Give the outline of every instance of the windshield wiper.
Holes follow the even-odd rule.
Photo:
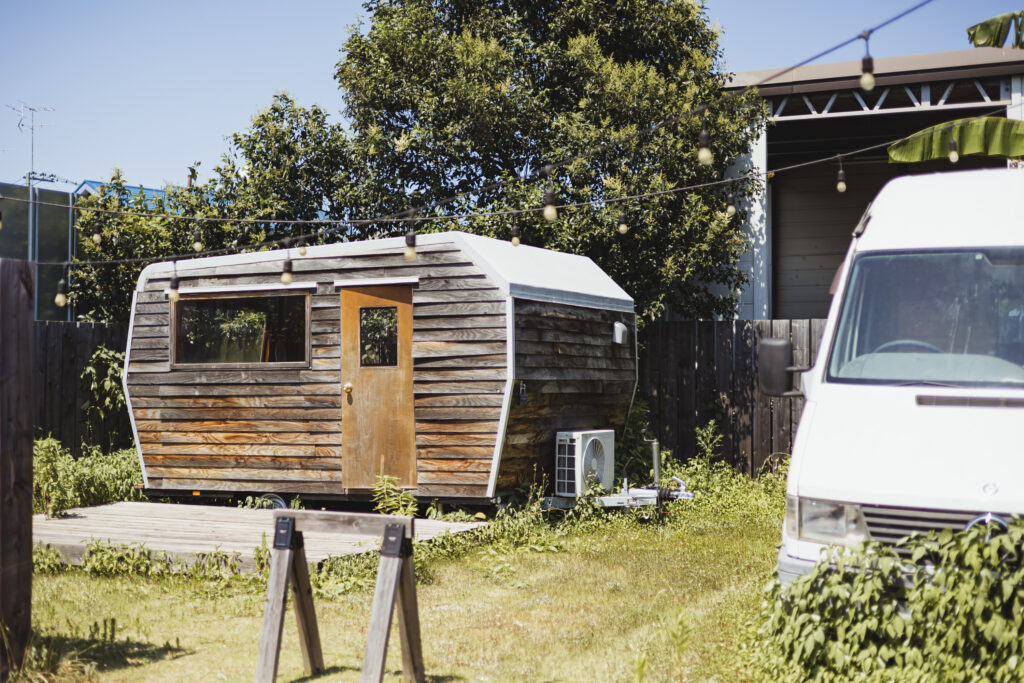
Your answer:
[[[898,383],[894,385],[898,387],[919,386],[930,386],[952,388],[961,388],[965,385],[959,384],[955,384],[930,380],[914,380],[912,381],[907,381]]]

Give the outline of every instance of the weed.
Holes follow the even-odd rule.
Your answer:
[[[373,489],[372,498],[375,510],[383,514],[394,515],[415,516],[418,510],[418,503],[414,495],[399,486],[399,478],[388,475],[379,475]]]
[[[33,512],[57,516],[74,507],[97,505],[118,501],[133,500],[143,500],[145,496],[134,486],[143,480],[136,450],[124,449],[105,455],[96,447],[87,448],[84,456],[76,460],[53,437],[34,441],[34,451]]]

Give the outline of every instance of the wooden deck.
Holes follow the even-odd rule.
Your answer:
[[[111,544],[142,544],[149,550],[162,552],[180,560],[194,560],[196,554],[217,551],[238,554],[242,568],[252,568],[254,550],[261,545],[265,534],[268,547],[273,539],[273,511],[243,509],[215,506],[137,502],[123,502],[108,505],[70,510],[66,517],[50,519],[38,514],[33,517],[33,542],[52,545],[73,562],[79,562],[90,540]],[[354,554],[377,548],[380,539],[361,535],[335,535],[310,532],[304,536],[307,559],[314,563],[330,556]],[[417,519],[415,523],[415,537],[420,540],[430,539],[445,532],[455,533],[478,527],[481,523],[459,523]]]

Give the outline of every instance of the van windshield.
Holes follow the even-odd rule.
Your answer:
[[[939,384],[981,386],[1024,386],[1024,248],[1001,248],[997,249],[917,252],[864,253],[855,257],[842,306],[828,369],[829,381],[883,384]]]

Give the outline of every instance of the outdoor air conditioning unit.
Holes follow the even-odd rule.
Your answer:
[[[614,476],[614,430],[592,430],[590,431],[562,431],[556,433],[555,495],[563,497],[577,497],[584,494],[590,480],[598,482],[606,489],[612,488]]]

